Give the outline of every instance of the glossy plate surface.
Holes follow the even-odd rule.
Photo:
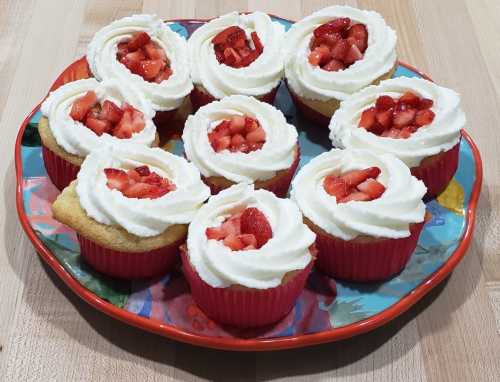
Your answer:
[[[415,251],[406,269],[398,276],[386,282],[373,284],[361,284],[337,282],[337,295],[332,293],[333,287],[329,279],[316,273],[312,274],[305,289],[290,314],[276,325],[256,330],[238,330],[220,326],[205,317],[193,302],[186,283],[178,271],[155,280],[127,282],[110,279],[94,271],[80,260],[78,243],[74,232],[52,218],[50,207],[58,192],[47,177],[41,154],[40,139],[36,126],[40,116],[38,105],[21,125],[16,144],[17,208],[22,225],[39,254],[75,293],[96,308],[117,319],[138,327],[173,339],[207,347],[236,350],[272,350],[299,347],[343,339],[369,331],[395,318],[414,304],[447,276],[464,256],[471,239],[474,223],[474,216],[482,180],[482,167],[479,153],[471,138],[464,131],[460,147],[459,168],[448,188],[437,199],[426,203],[432,218],[425,226]],[[302,153],[301,165],[331,147],[327,130],[318,128],[301,119],[296,113],[286,89],[283,85],[279,91],[275,104],[299,130]],[[70,81],[88,76],[86,60],[80,59],[67,68],[55,82],[52,89]],[[197,20],[178,20],[167,24],[175,31],[186,37],[205,21]],[[395,76],[425,76],[406,64],[399,64]],[[182,154],[182,143],[174,136],[169,147],[175,153]],[[292,22],[274,17],[288,28]]]

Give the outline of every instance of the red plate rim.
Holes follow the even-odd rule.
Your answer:
[[[66,271],[62,265],[37,236],[30,224],[23,207],[21,146],[21,142],[25,129],[33,115],[38,111],[41,102],[29,114],[24,120],[17,135],[15,151],[16,187],[16,206],[21,224],[28,237],[41,257],[74,293],[95,308],[108,315],[123,322],[136,327],[168,338],[198,346],[225,350],[248,351],[265,351],[290,349],[337,341],[355,336],[376,329],[405,312],[445,278],[452,271],[465,255],[471,241],[475,222],[475,214],[481,189],[483,174],[481,157],[478,149],[469,134],[462,129],[461,133],[471,147],[475,163],[476,177],[465,216],[466,220],[465,231],[458,247],[446,262],[435,272],[416,288],[396,303],[378,314],[357,322],[341,327],[322,332],[293,336],[265,339],[243,339],[225,338],[204,336],[188,332],[158,321],[142,317],[115,306],[91,292],[83,286]],[[67,67],[56,80],[51,88],[58,84],[77,62],[86,59],[82,57]],[[410,65],[399,61],[399,65],[417,73],[427,79],[432,80],[427,75]],[[208,21],[200,19],[169,20],[172,21]]]

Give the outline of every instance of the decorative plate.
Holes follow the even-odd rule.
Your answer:
[[[372,284],[360,284],[337,281],[335,294],[334,282],[318,273],[313,273],[292,311],[280,322],[270,327],[251,330],[240,330],[221,326],[207,318],[193,302],[186,282],[178,270],[158,279],[130,282],[111,279],[98,273],[82,262],[75,232],[51,218],[51,203],[59,193],[47,176],[43,163],[37,125],[40,115],[38,105],[21,125],[16,144],[17,208],[22,226],[42,258],[71,289],[88,303],[105,313],[124,322],[169,338],[201,346],[234,350],[273,350],[299,347],[339,340],[369,331],[395,318],[408,309],[446,277],[464,256],[472,236],[475,210],[481,187],[482,167],[479,153],[468,133],[462,132],[459,167],[449,186],[438,198],[427,203],[427,209],[433,216],[426,224],[410,262],[403,272],[389,281]],[[315,127],[298,116],[285,87],[280,87],[275,104],[299,130],[302,154],[301,165],[331,147],[327,130]],[[68,67],[55,82],[52,89],[70,81],[89,76],[85,59],[80,59]],[[200,20],[177,20],[167,24],[176,32],[186,37],[206,21]],[[400,63],[394,76],[426,76],[406,64]],[[174,136],[169,146],[176,154],[182,154],[182,142]],[[276,17],[272,17],[289,28],[293,22]]]

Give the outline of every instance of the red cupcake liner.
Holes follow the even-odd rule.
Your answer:
[[[159,133],[163,130],[169,128],[169,124],[174,120],[177,113],[179,109],[175,109],[166,111],[157,111],[154,118],[153,117],[153,121]]]
[[[287,84],[287,88],[295,106],[304,117],[312,122],[317,125],[328,128],[331,117],[328,117],[310,107],[301,101],[301,99],[296,95],[294,93]]]
[[[133,279],[148,278],[167,273],[172,269],[178,260],[179,248],[184,242],[185,238],[166,246],[154,250],[143,252],[125,252],[112,250],[99,245],[92,241],[78,234],[78,238],[80,245],[81,256],[87,263],[100,272],[112,277],[124,279]]]
[[[269,191],[274,193],[277,197],[284,198],[287,196],[290,185],[293,177],[298,167],[300,160],[300,147],[298,147],[298,152],[296,157],[290,168],[287,170],[286,174],[282,174],[275,180],[269,182],[269,184],[264,187],[257,187],[257,189],[265,189]],[[217,194],[228,187],[218,185],[210,181],[210,179],[205,177],[202,175],[202,179],[205,184],[209,187],[212,195],[216,195]],[[231,183],[229,187],[234,184]]]
[[[458,167],[460,141],[451,149],[439,155],[439,157],[429,163],[414,167],[410,169],[413,176],[423,181],[427,188],[427,194],[425,195],[425,199],[430,199],[435,197],[441,193],[447,186],[453,177]]]
[[[291,280],[277,287],[266,289],[249,289],[217,288],[211,286],[202,280],[191,264],[187,253],[181,250],[181,256],[184,274],[190,286],[192,297],[202,311],[209,317],[218,322],[243,328],[268,325],[276,322],[288,314],[293,307],[297,299],[304,287],[313,265],[312,260],[309,265],[294,276]]]
[[[46,146],[42,145],[42,154],[46,170],[53,184],[60,190],[64,189],[66,187],[76,178],[78,173],[80,169],[80,166],[75,165],[67,161],[50,150]]]
[[[346,241],[327,234],[317,229],[313,229],[317,236],[316,243],[318,251],[318,255],[315,266],[321,271],[332,277],[350,281],[365,282],[385,280],[401,272],[409,260],[417,244],[419,236],[425,222],[410,225],[410,237],[395,239],[376,239],[364,242],[355,240]]]
[[[190,94],[190,98],[193,110],[194,113],[201,107],[210,103],[216,100],[216,99],[208,93],[200,90],[195,86]],[[261,101],[271,104],[273,104],[277,91],[279,87],[279,84],[269,92],[259,97]]]

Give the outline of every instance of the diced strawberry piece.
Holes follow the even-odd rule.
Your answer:
[[[346,30],[349,26],[351,22],[352,21],[348,18],[339,18],[319,26],[313,32],[315,37],[319,37],[324,34],[329,33],[339,32],[340,33]]]
[[[226,237],[226,233],[224,231],[221,227],[208,227],[205,232],[208,239],[211,240],[221,240],[225,238]]]
[[[411,127],[407,126],[405,126],[405,127],[401,129],[399,133],[398,138],[405,139],[409,138],[411,136],[412,132],[412,131]]]
[[[150,42],[151,38],[150,37],[146,32],[142,31],[141,32],[137,32],[133,34],[131,38],[128,42],[128,47],[129,51],[135,51],[141,48]]]
[[[243,31],[244,34],[244,32],[240,27],[236,26],[230,26],[217,34],[212,40],[212,43],[215,45],[220,44],[224,44],[229,36],[234,33],[242,33],[238,31]]]
[[[368,36],[368,32],[364,24],[355,24],[350,27],[347,32],[348,41],[355,44],[361,52],[363,54],[367,47]]]
[[[394,107],[395,103],[394,99],[390,96],[386,95],[382,95],[377,98],[375,106],[377,110],[382,111],[384,111]]]
[[[154,60],[159,60],[166,61],[167,59],[166,55],[163,49],[158,46],[153,42],[151,41],[144,46],[144,50],[149,59]]]
[[[127,42],[122,42],[118,44],[117,45],[117,59],[120,60],[127,54],[129,53],[128,46]]]
[[[246,138],[247,142],[251,143],[264,142],[266,138],[266,134],[263,128],[262,127],[258,127],[258,128],[251,132],[246,135]]]
[[[254,51],[251,51],[244,57],[238,62],[236,63],[235,67],[245,67],[249,65],[257,59],[260,54],[261,53],[256,50],[252,50]]]
[[[255,48],[258,52],[263,52],[264,48],[256,32],[255,31],[251,33],[251,37],[254,44]]]
[[[95,118],[91,117],[87,117],[85,121],[85,125],[97,135],[100,136],[105,133],[110,131],[111,129],[111,124],[110,122],[106,120],[102,120]]]
[[[109,168],[105,168],[104,171],[107,178],[107,186],[111,189],[116,189],[122,191],[128,187],[128,177],[126,172],[120,169]]]
[[[315,66],[323,64],[327,62],[331,59],[331,55],[330,50],[326,45],[321,45],[317,47],[311,52],[310,53],[308,58],[310,63]]]
[[[260,150],[263,147],[264,143],[265,142],[253,142],[248,144],[248,150],[249,152],[254,151]]]
[[[141,61],[145,59],[145,56],[141,50],[131,52],[125,55],[120,61],[123,65],[129,69],[132,73],[137,73],[138,70],[140,65]]]
[[[137,70],[137,74],[141,76],[146,80],[153,80],[158,75],[164,64],[165,63],[161,60],[145,60],[141,61]]]
[[[209,142],[213,145],[211,146],[214,147],[215,141],[222,137],[226,136],[230,136],[231,133],[230,128],[230,122],[226,120],[224,120],[215,127],[208,135]]]
[[[327,33],[318,37],[314,37],[311,45],[311,50],[314,50],[317,46],[324,45],[329,46],[327,47],[333,48],[336,44],[338,41],[342,39],[342,37],[340,33]]]
[[[169,78],[172,74],[173,73],[170,67],[166,67],[155,77],[154,82],[156,83],[160,83],[164,81],[169,79]]]
[[[241,58],[234,48],[227,47],[229,48],[224,49],[225,64],[229,66],[236,66],[241,60]]]
[[[234,146],[231,146],[231,151],[236,152],[238,152],[247,153],[251,151],[250,148],[250,146],[246,141],[244,142]]]
[[[327,64],[322,67],[323,70],[329,71],[333,72],[343,70],[345,69],[345,67],[344,63],[340,61],[335,59],[331,59]]]
[[[423,109],[425,110],[419,110],[416,114],[415,119],[415,123],[418,127],[430,124],[434,120],[435,114],[432,110],[428,109]]]
[[[122,191],[123,195],[130,198],[154,198],[156,190],[157,190],[157,186],[152,185],[144,183],[136,183],[131,185]]]
[[[137,182],[141,182],[142,180],[142,178],[140,174],[134,169],[130,169],[127,171],[127,175],[132,184]]]
[[[113,135],[118,138],[122,139],[126,139],[131,138],[133,133],[132,129],[133,123],[133,115],[131,111],[129,110],[125,110],[120,121],[119,122],[115,127],[113,131]]]
[[[240,145],[246,141],[244,137],[240,134],[236,134],[231,137],[231,148],[239,147],[239,145]],[[234,151],[236,151],[235,149]]]
[[[256,130],[259,126],[259,122],[254,119],[249,117],[245,117],[245,129],[247,133],[252,132],[250,131]]]
[[[239,251],[243,249],[244,249],[245,245],[239,238],[238,236],[232,235],[228,235],[224,240],[223,242],[225,246],[229,247],[231,250],[235,251]]]
[[[70,113],[71,118],[77,121],[83,121],[89,111],[97,102],[97,94],[93,91],[88,91],[85,95],[77,99],[73,104]]]
[[[241,217],[235,216],[233,216],[228,219],[221,224],[221,229],[222,229],[226,236],[231,235],[232,235],[236,236],[241,234]]]
[[[376,119],[377,109],[376,111],[375,107],[370,107],[362,112],[360,120],[358,126],[367,129],[365,130],[370,130],[370,129],[373,125],[375,123]]]
[[[417,112],[413,109],[407,109],[407,110],[396,112],[394,112],[393,123],[395,127],[401,127],[412,124],[414,120],[416,113]]]
[[[141,177],[144,176],[149,176],[151,173],[149,167],[145,165],[137,167],[134,169]]]
[[[370,178],[374,178],[378,177],[381,171],[378,167],[371,167],[361,170],[356,170],[350,171],[341,175],[341,178],[346,182],[349,187],[354,187],[365,181],[366,179]]]
[[[332,49],[331,52],[331,57],[338,60],[343,61],[345,64],[345,58],[349,50],[349,48],[348,44],[346,40],[340,39],[337,43]]]
[[[225,136],[215,140],[215,141],[213,146],[215,151],[218,152],[220,152],[229,148],[231,144],[231,137],[229,136]]]
[[[390,128],[393,122],[393,110],[391,109],[387,109],[389,110],[381,111],[377,112],[376,119],[379,124],[385,129],[386,129]]]
[[[321,61],[321,54],[319,51],[315,50],[314,50],[309,53],[308,58],[309,63],[314,66],[319,66],[319,65]]]
[[[343,178],[333,175],[329,175],[324,178],[323,185],[326,192],[330,195],[336,197],[337,200],[339,200],[347,195],[348,195],[350,187]]]
[[[107,100],[105,100],[102,105],[100,116],[101,118],[106,120],[114,124],[118,123],[122,117],[123,113],[123,111],[116,104],[111,101]]]
[[[405,92],[399,99],[399,102],[407,105],[413,108],[418,108],[420,103],[420,99],[417,95],[412,92],[408,91],[409,92]]]
[[[242,235],[238,235],[238,237],[245,245],[245,249],[247,249],[249,247],[257,248],[258,245],[257,240],[253,234],[240,234]]]
[[[373,200],[379,198],[385,191],[385,186],[376,180],[371,178],[369,178],[362,183],[357,186],[357,189],[362,192],[368,195],[369,195],[370,199]]]
[[[261,211],[254,207],[250,207],[245,209],[241,217],[241,232],[244,234],[253,234],[257,241],[257,247],[255,248],[260,248],[268,242],[268,240],[272,238],[272,229],[265,215]]]
[[[145,126],[144,114],[138,110],[134,109],[132,113],[132,132],[137,133],[143,130]]]
[[[363,58],[363,54],[355,44],[351,45],[345,56],[344,60],[343,60],[345,64],[351,64]]]
[[[169,187],[171,183],[167,180],[163,178],[156,173],[152,172],[147,175],[142,175],[138,169],[135,170],[141,175],[140,181],[141,182],[154,185],[161,187]],[[146,170],[149,171],[149,168]]]
[[[353,201],[368,201],[370,200],[370,196],[362,192],[354,192],[345,197],[340,200],[339,203],[345,203]]]
[[[433,101],[432,99],[422,98],[419,103],[418,108],[421,110],[431,108],[433,105]]]
[[[167,194],[174,189],[175,189],[175,185],[172,189],[169,183],[167,186],[154,186],[155,188],[156,189],[152,190],[148,196],[148,198],[153,199],[159,198]]]
[[[385,130],[381,135],[382,137],[386,137],[395,139],[399,138],[399,135],[401,130],[394,128],[389,129],[391,130]]]
[[[236,134],[240,133],[245,130],[245,117],[243,116],[235,115],[231,117],[230,122],[230,130],[232,134]]]

